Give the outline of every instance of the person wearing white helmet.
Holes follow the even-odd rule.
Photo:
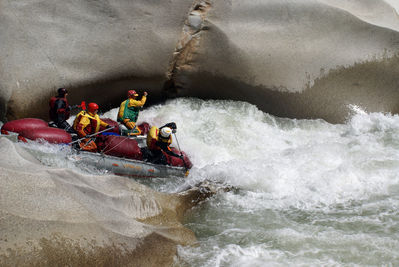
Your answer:
[[[171,133],[172,133],[172,129],[168,127],[164,127],[160,129],[160,133],[161,137],[165,138],[165,139],[170,137]]]
[[[155,126],[152,127],[147,135],[147,147],[150,153],[149,158],[150,161],[157,164],[167,164],[166,158],[162,151],[171,156],[182,158],[182,156],[177,154],[171,150],[170,145],[172,142],[172,133],[175,133],[177,129],[176,124],[172,122],[165,125],[159,128]]]

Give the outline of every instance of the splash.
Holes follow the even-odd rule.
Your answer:
[[[238,266],[289,265],[395,265],[399,256],[398,214],[399,200],[399,116],[388,113],[369,112],[358,105],[348,105],[351,112],[345,124],[330,124],[323,120],[302,120],[278,118],[261,111],[255,106],[245,102],[213,100],[207,101],[191,98],[181,98],[145,109],[140,113],[138,123],[145,121],[158,127],[173,120],[177,125],[177,135],[180,146],[191,157],[194,167],[187,179],[145,181],[147,185],[165,192],[173,192],[205,180],[235,187],[235,191],[219,194],[191,211],[187,216],[186,225],[195,232],[199,240],[199,247],[180,247],[176,261],[177,266]],[[117,108],[105,113],[102,117],[116,118]]]
[[[399,205],[396,195],[399,191],[399,116],[386,113],[369,113],[359,106],[350,105],[352,112],[346,123],[334,125],[321,120],[301,120],[278,118],[262,112],[255,106],[244,102],[224,101],[204,101],[196,99],[178,99],[144,110],[139,119],[158,125],[174,120],[178,126],[179,143],[190,156],[195,166],[185,184],[194,184],[200,181],[209,180],[234,186],[237,191],[219,195],[188,215],[186,225],[195,231],[200,241],[199,248],[180,248],[177,264],[191,266],[256,266],[271,265],[376,264],[393,263],[398,255],[395,251],[399,251],[399,236],[395,231],[399,218],[396,209]],[[169,187],[164,185],[163,189],[176,190],[176,183]]]

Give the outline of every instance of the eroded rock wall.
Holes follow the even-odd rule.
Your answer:
[[[96,101],[100,104],[119,102],[126,94],[127,89],[132,88],[145,89],[152,92],[152,98],[159,97],[165,80],[165,75],[184,21],[193,2],[182,0],[160,1],[141,0],[137,1],[122,0],[112,1],[72,1],[68,0],[42,1],[14,1],[0,0],[0,81],[1,120],[5,115],[10,119],[28,116],[46,117],[49,96],[53,95],[58,87],[68,87],[70,91],[70,101],[77,102],[82,100]]]
[[[46,118],[48,97],[61,85],[70,88],[70,101],[77,104],[82,100],[98,102],[105,109],[116,106],[124,98],[126,90],[132,88],[150,91],[149,101],[156,101],[165,96],[195,96],[205,98],[226,98],[248,101],[275,115],[297,118],[323,118],[332,122],[342,122],[347,114],[347,104],[358,104],[370,111],[384,111],[397,112],[398,86],[398,65],[396,55],[399,50],[399,18],[394,0],[367,1],[321,0],[242,0],[220,1],[214,0],[130,1],[124,0],[110,1],[12,1],[0,0],[0,90],[0,116],[2,120],[29,116]]]
[[[383,1],[346,1],[329,1],[301,0],[297,1],[277,0],[262,0],[242,1],[212,1],[206,16],[202,22],[201,30],[195,46],[189,46],[185,56],[176,65],[178,70],[174,76],[175,86],[182,88],[181,93],[192,96],[243,100],[256,104],[263,110],[279,116],[295,118],[322,118],[332,122],[343,122],[348,114],[348,104],[362,105],[367,111],[385,111],[398,112],[396,99],[399,99],[399,63],[396,55],[399,50],[399,17],[394,8]]]

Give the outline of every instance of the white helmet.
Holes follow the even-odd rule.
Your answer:
[[[172,132],[172,129],[168,127],[165,127],[160,130],[160,135],[164,138],[169,138]]]

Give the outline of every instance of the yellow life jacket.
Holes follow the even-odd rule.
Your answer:
[[[84,110],[82,110],[82,111],[78,113],[75,119],[73,124],[73,128],[77,131],[77,127],[80,122],[81,122],[83,118],[87,118],[89,120],[84,123],[84,128],[88,125],[90,124],[93,128],[93,125],[95,128],[95,129],[94,133],[99,131],[101,123],[101,121],[98,115],[96,113],[94,117]],[[92,124],[92,121],[94,121],[97,123],[94,125]]]
[[[168,139],[160,138],[159,137],[159,130],[156,126],[152,126],[150,130],[147,135],[147,139],[146,140],[147,146],[150,150],[159,149],[156,145],[156,142],[159,141],[167,143],[168,147],[172,142],[172,137],[171,135]]]

